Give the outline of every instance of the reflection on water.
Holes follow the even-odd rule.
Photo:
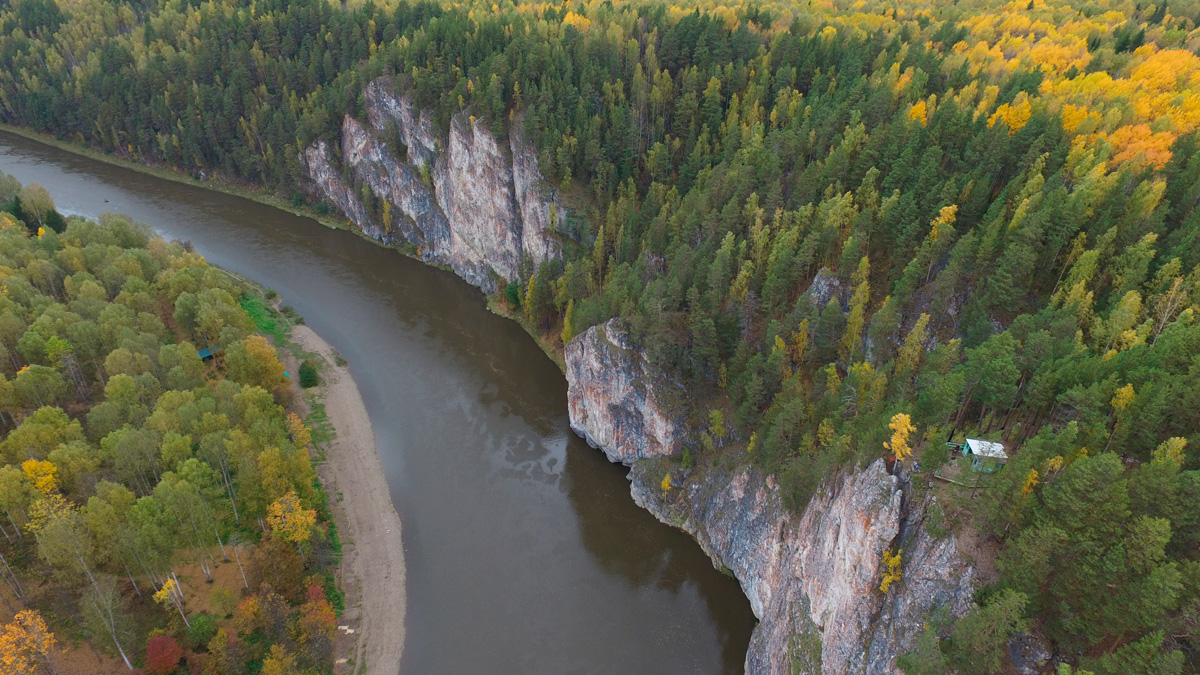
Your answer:
[[[481,294],[449,273],[430,268],[347,234],[253,202],[135,174],[0,132],[0,169],[49,188],[62,212],[93,217],[106,210],[127,213],[171,238],[190,240],[210,261],[247,275],[280,292],[348,361],[367,404],[392,495],[403,522],[409,586],[408,634],[402,673],[739,673],[754,619],[735,582],[718,574],[700,548],[684,534],[660,524],[630,500],[624,468],[612,465],[568,429],[563,376],[517,325],[487,311]]]

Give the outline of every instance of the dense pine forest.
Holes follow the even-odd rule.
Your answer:
[[[5,434],[0,444],[0,601],[15,620],[0,628],[0,672],[12,675],[55,672],[53,663],[78,657],[59,652],[80,639],[146,673],[171,674],[183,665],[211,674],[331,672],[339,592],[334,590],[332,571],[341,547],[308,453],[313,433],[295,413],[284,413],[293,393],[283,365],[243,305],[266,317],[261,297],[243,295],[244,286],[178,242],[169,244],[116,215],[94,222],[60,217],[46,191],[0,174],[0,412]],[[197,346],[218,352],[205,359]],[[71,670],[87,672],[77,661]]]
[[[993,0],[664,5],[618,2],[523,4],[196,0],[16,0],[0,10],[0,120],[176,171],[257,185],[299,205],[306,201],[300,153],[318,138],[335,143],[343,115],[362,117],[365,84],[388,74],[442,125],[465,110],[502,136],[516,122],[537,145],[541,169],[568,197],[574,212],[557,225],[564,258],[529,267],[503,294],[545,338],[564,341],[613,316],[626,320],[660,374],[686,384],[694,441],[682,459],[691,465],[733,456],[778,476],[788,507],[799,510],[832,472],[881,457],[930,472],[949,462],[944,441],[969,435],[1006,442],[1013,460],[987,486],[988,500],[964,523],[996,546],[998,578],[977,593],[978,609],[954,627],[933,617],[918,650],[902,659],[907,673],[998,672],[1009,635],[1031,629],[1048,638],[1067,673],[1193,673],[1200,662],[1200,386],[1200,2]],[[0,367],[16,384],[20,367],[65,370],[24,338],[58,302],[80,302],[65,283],[80,271],[69,266],[5,279],[12,325]],[[145,293],[149,315],[157,302],[181,306],[160,281],[131,291],[88,264],[102,302]],[[108,402],[88,413],[81,441],[102,442],[129,420]],[[84,389],[123,372],[79,358]],[[51,444],[12,450],[5,460],[55,460]],[[29,404],[9,413],[13,421],[71,417]],[[156,489],[142,469],[125,478],[136,495]],[[67,501],[104,500],[86,480]],[[7,245],[36,251],[53,246],[34,236]],[[63,237],[112,237],[73,223]],[[145,349],[168,351],[152,328]],[[253,519],[269,501],[240,514]]]

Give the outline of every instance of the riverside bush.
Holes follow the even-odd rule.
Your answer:
[[[311,360],[306,359],[299,365],[299,383],[302,388],[310,388],[319,385],[319,377],[318,372]]]

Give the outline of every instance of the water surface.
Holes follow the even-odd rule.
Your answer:
[[[568,429],[565,380],[557,368],[516,324],[488,312],[482,294],[450,273],[431,268],[341,231],[255,202],[143,175],[0,132],[0,170],[49,189],[61,213],[94,217],[105,211],[127,213],[170,239],[190,240],[209,260],[275,289],[306,318],[307,323],[346,357],[366,403],[394,502],[402,520],[408,584],[407,638],[402,674],[534,673],[740,673],[754,618],[736,582],[717,573],[694,540],[661,524],[631,501],[623,467],[612,465]]]

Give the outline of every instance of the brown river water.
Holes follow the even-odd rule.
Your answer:
[[[49,189],[61,213],[94,217],[106,211],[129,214],[169,239],[189,240],[210,261],[277,290],[313,328],[346,357],[365,400],[394,502],[402,520],[408,584],[407,641],[400,671],[405,674],[532,673],[740,673],[754,618],[735,580],[720,575],[690,536],[661,524],[631,501],[624,468],[610,463],[569,430],[564,376],[517,324],[488,312],[483,294],[448,272],[431,268],[345,232],[252,201],[144,175],[0,132],[0,170]]]

